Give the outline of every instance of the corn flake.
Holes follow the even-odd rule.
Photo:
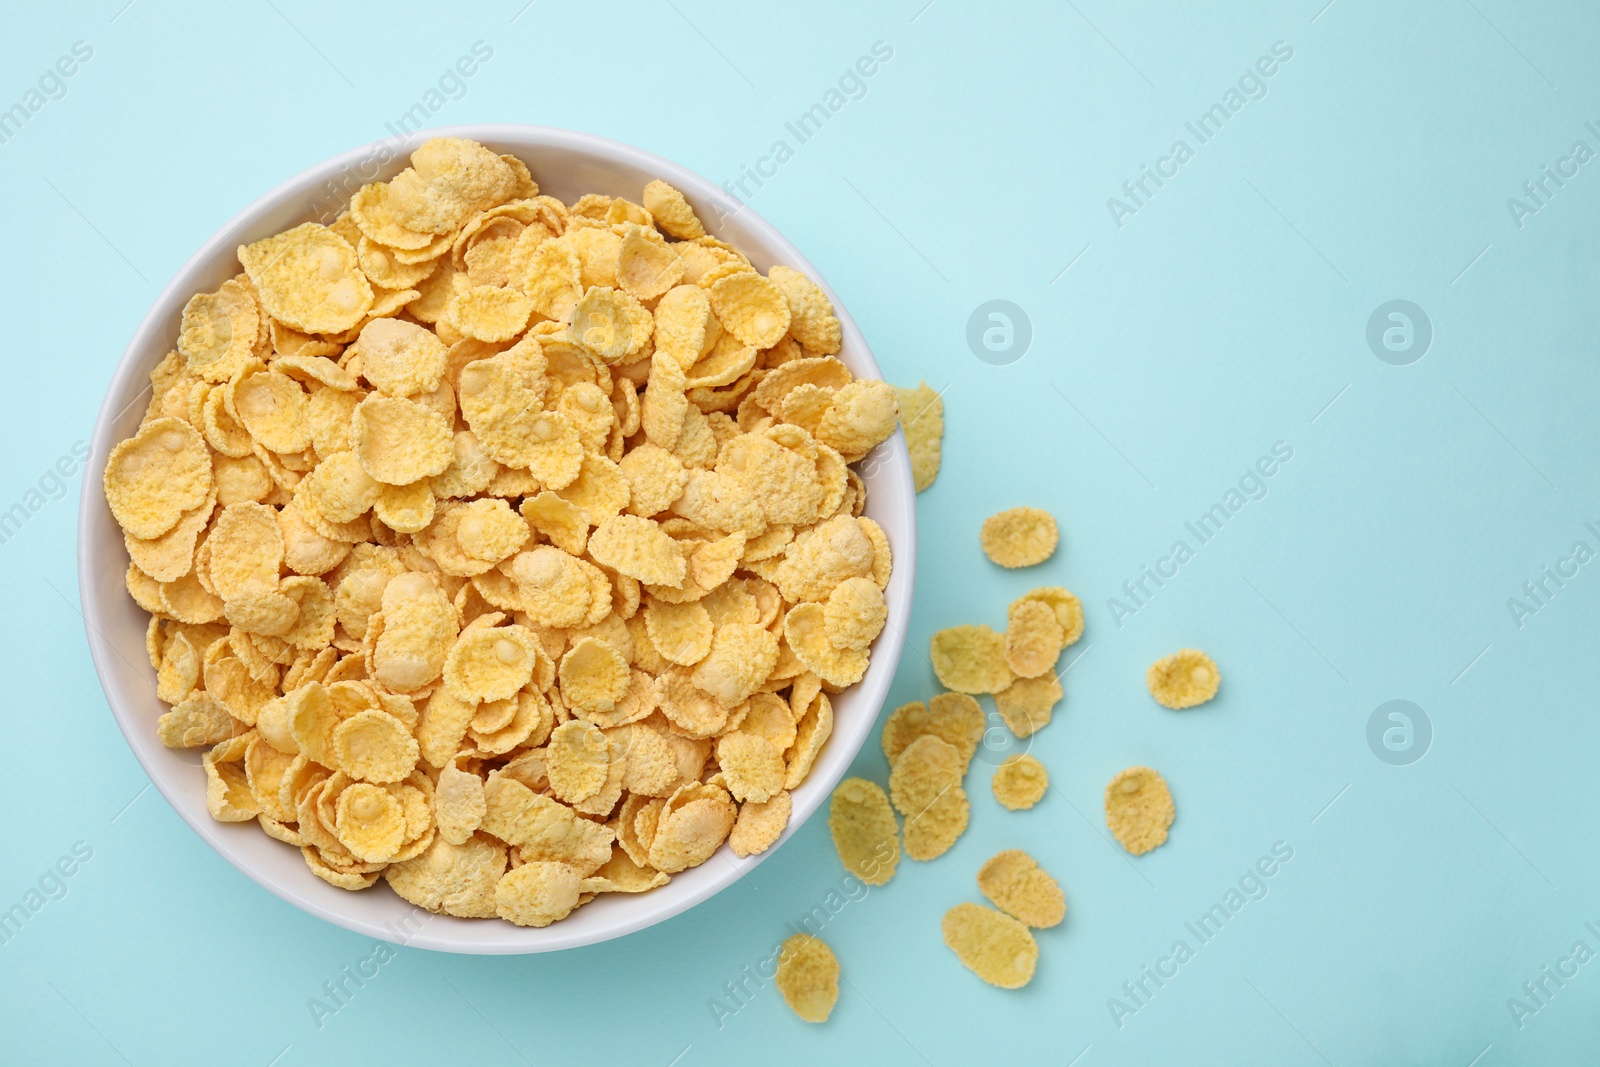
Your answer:
[[[773,743],[760,736],[736,730],[720,737],[715,745],[718,762],[730,793],[741,802],[763,802],[783,791],[786,769],[782,753]]]
[[[791,319],[789,305],[784,291],[771,281],[744,267],[720,278],[708,287],[712,309],[723,326],[743,343],[759,349],[769,348],[778,343],[789,330]]]
[[[1157,702],[1170,709],[1184,709],[1205,703],[1214,697],[1220,685],[1220,673],[1214,660],[1203,652],[1191,649],[1182,649],[1155,662],[1147,671],[1147,687]]]
[[[972,694],[1000,692],[1012,682],[1012,673],[1005,660],[1005,638],[985,625],[962,625],[934,633],[930,643],[930,659],[940,682],[953,691]]]
[[[1158,773],[1147,767],[1132,767],[1118,773],[1105,788],[1105,804],[1107,824],[1118,841],[1132,854],[1141,855],[1164,843],[1175,814],[1173,799],[1166,783]]]
[[[922,381],[915,389],[896,387],[902,427],[904,431],[911,460],[915,489],[919,493],[930,487],[937,477],[942,462],[942,441],[944,426],[942,397]]]
[[[191,425],[176,418],[160,418],[147,423],[133,436],[117,444],[110,453],[104,475],[105,493],[114,517],[128,535],[146,540],[158,538],[179,524],[185,513],[199,507],[213,487],[212,464],[203,438]]]
[[[215,293],[194,295],[183,308],[177,347],[191,372],[210,382],[225,382],[242,370],[255,355],[260,327],[260,316],[257,304],[250,292],[235,279],[222,284]]]
[[[704,227],[681,192],[669,184],[658,179],[645,184],[643,192],[643,206],[653,217],[657,227],[670,236],[687,240],[705,236]]]
[[[885,884],[892,878],[900,857],[899,827],[887,796],[876,783],[860,778],[847,778],[836,788],[831,799],[828,824],[836,849],[846,869],[867,884],[876,886]]]
[[[840,967],[836,956],[824,942],[808,934],[795,934],[784,942],[780,950],[775,982],[786,1003],[803,1021],[821,1023],[826,1021],[838,1000]]]
[[[882,630],[887,620],[888,608],[881,589],[871,579],[859,577],[847,579],[839,584],[830,595],[824,607],[825,630],[831,645],[841,649],[866,649]]]
[[[618,572],[650,585],[681,586],[686,576],[688,563],[679,544],[658,524],[650,520],[632,515],[614,515],[601,522],[588,539],[588,552],[595,561]]]
[[[587,636],[576,642],[561,659],[558,672],[563,700],[575,711],[582,713],[603,713],[612,711],[628,691],[632,679],[626,659],[609,643]]]
[[[728,840],[729,847],[738,856],[743,857],[763,853],[774,844],[787,827],[792,811],[792,797],[787,791],[779,791],[764,801],[748,801],[742,804]]]
[[[355,345],[360,355],[361,374],[380,392],[388,396],[405,397],[432,392],[438,388],[446,367],[446,350],[444,344],[429,330],[417,324],[389,318],[373,319],[363,327]]]
[[[884,382],[862,380],[849,383],[832,395],[830,403],[821,418],[816,435],[818,440],[847,457],[860,457],[893,434],[899,423],[900,416],[897,397],[893,388]]]
[[[1015,989],[1026,985],[1033,977],[1038,961],[1038,946],[1029,927],[1009,915],[972,903],[960,903],[946,913],[941,924],[944,942],[965,966],[985,982],[1003,989]]]
[[[1008,624],[1005,636],[1005,660],[1012,672],[1019,678],[1036,678],[1051,671],[1064,644],[1064,632],[1051,605],[1039,600],[1022,600],[1012,606],[1008,614]]]
[[[1037,678],[1019,678],[994,695],[997,709],[1011,732],[1020,739],[1028,737],[1051,722],[1054,706],[1063,698],[1064,691],[1059,678],[1052,674],[1047,673]]]
[[[1084,628],[1084,615],[1081,603],[1078,597],[1061,587],[1040,587],[1030,591],[1013,603],[1008,611],[1008,616],[1026,601],[1040,601],[1052,608],[1063,631],[1062,648],[1069,646],[1081,638]]]
[[[1031,755],[1021,754],[1006,759],[997,769],[991,781],[992,790],[997,800],[1009,810],[1024,810],[1033,807],[1047,793],[1049,782],[1048,774],[1042,763]]]
[[[868,655],[864,650],[839,648],[830,641],[826,626],[825,607],[815,602],[800,604],[791,609],[785,619],[784,632],[788,646],[804,667],[832,685],[843,687],[853,684],[863,677],[869,663]]]
[[[276,320],[304,333],[337,334],[357,326],[374,302],[372,287],[359,268],[355,248],[328,228],[315,223],[305,223],[283,233],[237,249],[239,260],[257,291],[262,307]]]
[[[536,664],[537,645],[533,634],[525,627],[512,625],[500,627],[482,627],[465,631],[457,639],[443,665],[443,683],[457,699],[471,703],[501,701],[512,697],[530,681]]]
[[[1018,568],[1036,565],[1043,562],[1053,554],[1058,544],[1059,534],[1055,519],[1046,511],[1029,507],[1018,507],[1002,511],[985,520],[980,533],[980,540],[984,552],[994,563],[1007,568]]]

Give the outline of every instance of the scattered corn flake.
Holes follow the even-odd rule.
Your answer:
[[[1013,675],[1005,660],[1005,637],[982,624],[958,626],[934,633],[930,643],[930,659],[940,682],[953,691],[970,694],[997,693],[1011,684]]]
[[[904,829],[905,852],[911,859],[924,862],[937,858],[949,849],[966,829],[970,815],[970,805],[967,795],[961,786],[956,785],[941,794],[930,804],[915,814],[906,818]]]
[[[802,1020],[813,1023],[826,1022],[838,999],[840,968],[837,958],[827,944],[810,934],[794,934],[784,942],[779,953],[775,984],[787,1004]]]
[[[980,541],[984,552],[994,563],[1007,568],[1018,568],[1036,565],[1045,561],[1053,554],[1058,544],[1059,534],[1055,519],[1047,512],[1037,508],[1017,507],[999,512],[985,520],[980,531]]]
[[[1063,648],[1071,645],[1081,638],[1084,627],[1084,615],[1080,599],[1063,587],[1040,587],[1030,591],[1014,601],[1008,610],[1008,616],[1027,601],[1039,601],[1045,603],[1052,608],[1063,631]]]
[[[929,734],[916,738],[893,763],[889,780],[889,794],[895,808],[909,821],[931,806],[952,788],[959,788],[965,769],[964,762],[956,748],[936,736]]]
[[[1132,854],[1141,855],[1164,843],[1175,814],[1173,799],[1165,780],[1155,771],[1147,767],[1131,767],[1118,773],[1105,788],[1105,804],[1107,824],[1118,841]]]
[[[1015,918],[977,904],[962,902],[946,912],[941,924],[945,944],[955,952],[961,963],[985,982],[1003,989],[1016,989],[1026,985],[1034,975],[1038,958],[1038,946],[1030,929]]]
[[[1008,614],[1008,623],[1005,638],[1005,660],[1012,672],[1019,678],[1034,678],[1051,672],[1064,644],[1064,632],[1051,605],[1039,600],[1023,600],[1013,605]]]
[[[846,870],[870,885],[883,885],[892,878],[900,857],[900,840],[899,827],[887,796],[876,783],[860,778],[847,778],[835,788],[830,805],[828,825],[837,851]]]
[[[997,800],[1010,811],[1031,809],[1047,792],[1049,784],[1048,772],[1042,763],[1031,755],[1019,754],[1005,760],[996,770],[991,780],[992,790]]]
[[[936,479],[941,466],[944,425],[942,397],[923,381],[915,388],[896,387],[902,427],[904,431],[911,460],[915,489],[919,493],[930,487]]]
[[[1062,699],[1064,692],[1058,676],[1048,673],[1036,678],[1019,678],[994,695],[997,709],[1011,732],[1020,739],[1028,737],[1051,722],[1054,706]]]
[[[1220,684],[1220,673],[1214,660],[1203,652],[1191,649],[1182,649],[1153,663],[1147,670],[1147,687],[1157,702],[1170,709],[1185,709],[1205,703],[1215,696]]]
[[[1045,928],[1056,926],[1065,918],[1067,901],[1058,883],[1029,855],[1021,850],[1011,849],[999,853],[989,859],[978,871],[977,882],[980,892],[1001,910],[1030,927]]]
[[[958,693],[940,693],[925,705],[921,702],[913,702],[896,708],[885,722],[881,738],[884,753],[891,767],[914,741],[923,736],[932,735],[953,746],[961,756],[964,774],[983,739],[985,728],[985,716],[977,701],[970,695]]]

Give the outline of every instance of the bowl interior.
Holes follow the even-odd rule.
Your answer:
[[[117,723],[154,784],[189,825],[222,856],[254,881],[303,910],[364,935],[424,948],[467,953],[532,953],[595,943],[647,927],[707,899],[774,852],[824,802],[868,736],[898,664],[910,615],[915,555],[914,492],[905,442],[899,431],[857,467],[869,488],[866,514],[883,526],[894,552],[894,572],[887,591],[889,623],[875,644],[866,678],[834,700],[835,729],[806,782],[793,792],[793,815],[783,838],[763,855],[740,859],[725,844],[718,855],[647,894],[606,894],[544,930],[519,928],[505,922],[428,916],[394,894],[383,881],[359,894],[336,889],[310,874],[296,849],[267,837],[256,824],[217,824],[206,811],[199,751],[170,751],[156,740],[155,721],[166,708],[155,697],[155,677],[144,648],[148,618],[125,591],[124,576],[129,563],[119,530],[104,501],[99,476],[111,446],[136,430],[149,399],[148,372],[173,346],[183,305],[196,292],[209,291],[238,272],[235,248],[308,220],[330,222],[360,185],[399,173],[412,149],[429,136],[450,135],[470,138],[525,160],[542,191],[569,203],[584,192],[599,192],[637,200],[646,181],[660,177],[682,190],[713,235],[739,247],[761,271],[786,263],[821,283],[832,299],[843,328],[842,359],[858,378],[882,376],[857,326],[814,268],[770,225],[700,176],[635,148],[574,132],[514,125],[482,125],[424,131],[357,149],[312,168],[259,199],[211,238],[170,282],[139,327],[114,375],[97,421],[80,506],[79,555],[80,594],[93,661]]]

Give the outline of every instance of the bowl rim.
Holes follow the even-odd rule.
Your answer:
[[[396,896],[400,909],[427,917],[415,930],[355,915],[316,899],[251,860],[228,841],[229,824],[217,823],[182,797],[176,779],[147,744],[155,734],[120,681],[111,656],[122,656],[102,629],[107,598],[128,596],[121,586],[108,592],[97,585],[103,553],[113,551],[103,534],[109,515],[100,478],[122,416],[145,395],[134,388],[154,363],[149,357],[178,309],[197,289],[195,279],[236,247],[266,217],[303,199],[308,209],[315,194],[384,156],[377,170],[392,173],[422,140],[447,136],[470,138],[533,160],[546,148],[566,151],[605,166],[649,171],[681,190],[708,222],[708,208],[717,213],[717,226],[734,217],[757,238],[762,252],[814,279],[831,299],[844,336],[843,350],[862,377],[883,378],[872,351],[843,303],[810,261],[769,222],[711,180],[644,149],[580,131],[525,124],[487,123],[428,128],[355,147],[308,167],[269,190],[221,225],[176,271],[149,306],[119,359],[97,413],[78,509],[78,583],[86,636],[101,689],[130,750],[168,804],[213,851],[258,885],[302,911],[350,931],[410,947],[463,954],[531,954],[605,942],[653,926],[710,899],[772,855],[820,809],[867,740],[884,704],[904,650],[912,604],[916,556],[915,496],[907,447],[901,429],[879,447],[888,463],[878,475],[900,483],[888,493],[903,505],[893,509],[900,529],[892,542],[894,569],[887,595],[889,622],[875,643],[867,674],[852,688],[863,711],[842,731],[838,719],[824,753],[838,768],[822,789],[816,777],[798,787],[790,822],[776,843],[757,856],[735,857],[725,842],[708,862],[674,877],[691,882],[690,888],[649,908],[643,904],[667,887],[631,898],[641,904],[605,927],[562,930],[565,921],[540,929],[430,915]],[[465,940],[449,934],[457,924],[492,925],[500,937]],[[360,184],[388,175],[375,173],[339,190],[341,207]],[[391,890],[385,883],[352,897]]]

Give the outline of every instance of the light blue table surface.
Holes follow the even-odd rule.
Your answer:
[[[1502,0],[996,4],[944,0],[739,6],[702,0],[364,5],[267,0],[221,5],[109,1],[11,6],[4,16],[0,127],[4,344],[4,585],[0,907],[39,905],[0,948],[0,1060],[9,1063],[614,1063],[1012,1063],[1537,1064],[1594,1062],[1600,1043],[1600,886],[1596,623],[1600,592],[1595,294],[1600,281],[1600,12],[1590,5]],[[1084,598],[1088,632],[1064,659],[1067,699],[1030,747],[1052,773],[1050,795],[1029,813],[1007,813],[989,795],[999,744],[973,764],[971,828],[946,856],[851,896],[821,818],[744,881],[680,917],[620,941],[550,956],[470,959],[401,948],[360,986],[342,977],[376,946],[288,907],[227,866],[174,816],[124,747],[89,663],[74,578],[78,461],[107,381],[145,307],[192,251],[240,207],[310,164],[371,139],[419,103],[431,123],[525,122],[582,129],[646,147],[721,182],[763,170],[740,194],[800,246],[845,300],[891,380],[945,393],[944,471],[921,498],[916,613],[891,703],[931,696],[930,634],[958,622],[1002,623],[1009,600],[1036,584],[1065,584]],[[1038,975],[1017,993],[985,987],[940,943],[940,915],[976,894],[977,866],[1007,847],[1027,847],[1066,887],[1069,919],[1041,935]],[[801,1024],[756,972],[791,925],[818,910],[847,982],[827,1025]],[[1179,809],[1168,845],[1135,860],[1109,842],[1100,808],[1105,781],[1139,762],[1164,772]],[[1024,503],[1060,517],[1063,547],[1042,567],[1003,573],[977,547],[982,517]],[[1225,674],[1219,699],[1185,714],[1156,707],[1142,686],[1147,663],[1185,645],[1209,650]],[[1032,331],[1025,353],[970,348],[968,318],[991,299],[1014,302]],[[466,80],[447,75],[475,47],[492,52]],[[885,779],[875,734],[855,771]],[[1190,927],[1219,902],[1226,919],[1203,940]],[[1391,699],[1419,708],[1403,720],[1368,721]],[[877,50],[871,78],[849,73]]]

